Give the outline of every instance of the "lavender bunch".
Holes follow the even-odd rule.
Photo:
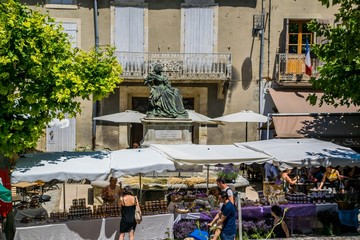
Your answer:
[[[238,177],[239,173],[239,169],[237,168],[232,164],[229,164],[224,166],[219,170],[217,171],[217,175],[218,177],[222,177],[227,181],[231,182],[231,181],[236,179]]]

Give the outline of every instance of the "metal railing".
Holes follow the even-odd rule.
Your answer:
[[[311,77],[306,74],[305,67],[305,54],[296,54],[282,53],[278,53],[277,56],[277,63],[276,61],[277,68],[277,72],[276,77],[278,81],[295,82],[301,81],[308,82]],[[311,58],[311,64],[313,69],[312,76],[316,76],[318,73],[316,69],[322,63],[316,58]]]
[[[135,52],[118,52],[120,51],[114,53],[117,57],[120,64],[122,65],[123,71],[122,77],[126,79],[141,79],[147,76],[152,70],[155,64],[161,63],[164,68],[164,73],[168,78],[172,80],[176,79],[181,80],[226,80],[231,79],[231,68],[232,70],[231,54],[225,53],[157,53]]]

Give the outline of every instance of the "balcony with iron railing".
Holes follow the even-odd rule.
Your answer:
[[[316,58],[311,58],[311,65],[313,69],[312,76],[307,75],[305,71],[305,54],[299,54],[279,53],[277,54],[276,69],[276,79],[278,84],[286,86],[311,86],[309,81],[311,77],[315,77],[318,75],[317,68],[322,63]]]
[[[121,52],[117,51],[115,54],[123,69],[122,77],[126,80],[137,79],[143,79],[152,71],[155,64],[162,64],[164,68],[164,74],[171,80],[177,80],[181,81],[185,80],[200,81],[223,81],[231,79],[232,62],[231,61],[231,54],[227,53],[157,53]]]

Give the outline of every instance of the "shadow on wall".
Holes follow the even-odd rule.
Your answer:
[[[246,90],[250,87],[252,80],[253,76],[252,69],[252,61],[250,57],[246,57],[244,61],[241,70],[242,86],[244,90]]]

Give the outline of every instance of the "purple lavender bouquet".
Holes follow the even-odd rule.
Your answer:
[[[197,228],[198,228],[201,230],[206,231],[208,230],[207,223],[206,221],[185,220],[184,220],[181,220],[173,225],[174,238],[180,240],[181,238],[181,240],[185,238]]]
[[[239,174],[239,168],[233,165],[233,164],[229,164],[222,167],[219,167],[216,174],[217,174],[218,177],[222,177],[228,182],[234,182],[238,176]]]
[[[265,239],[271,230],[272,229],[272,225],[265,222],[267,221],[264,220],[253,222],[255,221],[243,221],[243,238],[246,239]]]

